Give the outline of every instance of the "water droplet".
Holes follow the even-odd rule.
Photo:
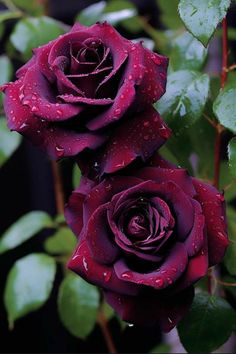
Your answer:
[[[120,108],[116,108],[118,109],[115,109],[114,113],[118,115],[121,113],[121,109]]]
[[[168,317],[168,320],[172,325],[173,321],[169,318],[171,317]]]
[[[110,280],[111,276],[111,272],[109,271],[107,271],[103,273],[104,278],[105,282],[108,282]]]
[[[58,110],[56,111],[57,115],[61,116],[63,112],[60,110]]]
[[[19,96],[20,101],[22,101],[24,98],[25,96],[22,92]]]
[[[24,123],[20,125],[19,129],[22,130],[28,127],[28,124]]]
[[[84,256],[82,260],[83,264],[83,265],[86,271],[88,271],[88,264],[85,257]]]
[[[159,278],[155,280],[155,282],[158,287],[162,287],[164,283],[163,279]]]
[[[31,110],[33,112],[37,112],[39,109],[35,106],[33,106]]]
[[[133,327],[135,325],[131,323],[126,324],[129,326],[127,327]]]
[[[62,157],[64,154],[64,148],[60,147],[61,146],[57,146],[55,147],[56,153],[56,154],[58,157]]]
[[[129,80],[132,80],[133,78],[132,74],[131,76],[130,74],[128,77]]]
[[[219,193],[216,195],[217,199],[218,199],[223,202],[225,200],[224,196],[220,193]]]
[[[120,276],[123,278],[125,278],[130,279],[131,277],[131,276],[130,272],[125,272]]]
[[[31,96],[32,100],[37,100],[37,96],[34,94],[32,94],[32,98]]]

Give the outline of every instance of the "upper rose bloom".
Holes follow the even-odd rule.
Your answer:
[[[105,143],[103,153],[107,156],[108,166],[114,153],[109,144],[110,140],[115,141],[119,145],[126,146],[126,165],[139,156],[146,160],[169,137],[170,131],[165,125],[156,111],[152,108],[152,104],[164,94],[166,83],[167,58],[154,53],[143,47],[141,43],[136,44],[122,37],[113,27],[106,23],[98,23],[90,27],[86,27],[79,24],[74,25],[70,32],[34,50],[34,57],[17,72],[17,81],[3,85],[2,90],[6,93],[4,105],[8,121],[9,129],[17,131],[29,138],[34,143],[43,147],[54,158],[77,155],[86,149],[96,149]],[[122,161],[116,162],[116,171],[122,165]],[[135,142],[133,136],[137,138]]]
[[[139,324],[159,324],[163,331],[169,331],[175,326],[189,308],[193,298],[193,284],[202,277],[206,275],[208,267],[219,263],[222,259],[228,244],[224,199],[223,195],[212,186],[189,176],[186,170],[173,166],[156,156],[148,167],[144,167],[125,176],[117,176],[105,178],[98,186],[86,179],[82,181],[81,185],[72,195],[66,208],[66,220],[79,239],[78,247],[69,263],[69,268],[76,272],[87,280],[103,288],[107,300],[126,321]]]

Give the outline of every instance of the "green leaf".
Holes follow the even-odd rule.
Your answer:
[[[158,7],[160,8],[161,12],[161,20],[164,25],[169,29],[177,29],[183,27],[181,20],[179,19],[178,12],[178,6],[179,0],[173,0],[169,1],[165,0],[157,0]]]
[[[231,179],[233,178],[232,177],[228,161],[224,160],[226,161],[221,161],[220,176],[220,189],[224,190],[224,194],[225,200],[229,202],[236,198],[236,181]]]
[[[222,298],[202,293],[196,295],[191,308],[189,312],[180,323],[178,327],[178,331],[180,339],[183,345],[188,352],[189,353],[210,353],[223,344],[224,344],[231,334],[233,330],[234,324],[235,312],[228,302]]]
[[[208,97],[209,89],[209,78],[207,74],[202,74],[197,72],[186,70],[179,70],[168,75],[166,92],[162,98],[155,105],[157,109],[173,130],[176,133],[185,128],[187,128],[198,120],[201,116]]]
[[[217,26],[222,20],[225,16],[230,5],[231,0],[180,0],[179,5],[179,12],[180,16],[186,27],[194,36],[202,42],[206,47],[215,30]]]
[[[40,15],[42,15],[44,11],[43,2],[41,2],[37,0],[30,0],[32,1],[26,0],[13,0],[13,3],[19,8],[20,8],[30,14],[35,16]]]
[[[228,145],[228,151],[229,165],[230,171],[232,176],[236,179],[236,137],[232,138],[234,139],[231,139]]]
[[[4,33],[4,27],[3,23],[0,22],[0,39],[1,39]]]
[[[102,310],[107,320],[109,320],[115,316],[115,314],[114,310],[107,302],[103,302],[102,306]]]
[[[62,322],[69,332],[73,335],[80,338],[84,339],[90,334],[94,327],[96,322],[98,309],[99,305],[99,293],[96,287],[89,284],[79,277],[73,274],[69,274],[63,281],[60,288],[59,292],[58,303],[59,314]]]
[[[213,110],[219,121],[222,125],[230,130],[234,133],[236,133],[236,99],[235,101],[236,93],[236,88],[228,87],[221,91],[214,102],[213,106]]]
[[[77,21],[86,26],[89,26],[95,23],[101,19],[101,16],[106,6],[106,1],[101,1],[99,2],[94,4],[87,7],[79,13],[79,14],[76,18],[76,23]]]
[[[20,145],[22,138],[18,133],[12,132],[8,130],[6,123],[6,119],[0,117],[0,167],[1,167]]]
[[[125,20],[130,20],[131,19],[138,14],[138,13],[134,5],[128,1],[122,0],[115,0],[108,2],[108,3],[104,10],[104,14],[101,15],[101,21],[106,21],[115,26],[121,22]]]
[[[1,254],[14,248],[21,244],[32,237],[43,229],[49,227],[53,226],[52,220],[48,214],[42,211],[33,211],[27,214],[26,214],[19,219],[6,230],[0,239],[0,254]]]
[[[19,11],[11,11],[5,10],[0,12],[0,23],[4,22],[4,21],[18,18],[22,17],[22,13]]]
[[[170,64],[171,68],[175,71],[184,69],[195,70],[200,70],[204,64],[207,54],[207,49],[196,39],[188,32],[184,32],[173,40],[171,44],[172,50],[170,54]]]
[[[236,210],[228,205],[227,210],[228,230],[230,243],[227,249],[226,254],[224,258],[224,263],[227,269],[230,274],[236,276]]]
[[[75,248],[76,244],[76,237],[68,227],[62,227],[52,236],[47,239],[44,244],[44,247],[47,252],[53,255],[57,254],[62,255],[67,255],[72,253]]]
[[[13,328],[13,324],[15,320],[26,315],[27,314],[40,308],[48,299],[52,289],[56,271],[56,265],[54,259],[44,254],[36,253],[22,258],[15,263],[8,274],[4,295],[4,302],[7,310],[10,329]]]
[[[26,18],[19,21],[16,25],[10,37],[10,40],[14,47],[22,54],[24,59],[27,60],[32,56],[32,49],[40,46],[56,38],[65,32],[64,28],[61,23],[51,18],[44,16],[40,17],[34,18]]]
[[[0,58],[0,85],[1,85],[9,81],[11,78],[13,72],[13,68],[11,62],[7,56],[3,55],[1,55]],[[0,106],[2,103],[3,97],[3,93],[0,93]]]
[[[79,186],[81,178],[81,172],[77,164],[76,163],[73,167],[72,176],[73,187],[76,188]]]
[[[169,344],[163,343],[164,344],[159,344],[153,348],[150,352],[152,354],[160,354],[171,353],[171,346]]]

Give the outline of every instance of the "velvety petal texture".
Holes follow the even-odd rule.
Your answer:
[[[69,263],[69,267],[89,281],[103,288],[106,299],[124,320],[138,325],[159,325],[163,331],[169,332],[179,321],[190,307],[193,297],[193,284],[207,274],[208,267],[221,261],[228,244],[223,196],[213,187],[189,176],[186,170],[177,167],[167,162],[158,155],[154,155],[143,168],[126,170],[126,175],[106,177],[98,184],[87,179],[86,197],[80,188],[73,193],[66,208],[66,220],[79,239],[78,247]]]
[[[166,85],[167,58],[152,52],[143,47],[141,43],[134,43],[124,38],[108,23],[97,23],[89,27],[78,24],[74,25],[70,32],[65,34],[43,46],[33,50],[33,58],[17,71],[17,81],[3,85],[0,89],[5,93],[4,105],[9,128],[18,132],[25,136],[35,144],[47,151],[51,158],[58,159],[69,156],[77,156],[89,151],[95,158],[98,149],[102,149],[100,174],[108,172],[112,173],[124,167],[137,158],[147,160],[157,148],[161,146],[170,135],[170,131],[165,125],[158,113],[152,108],[152,104],[164,94]],[[123,147],[123,151],[117,151],[116,144]]]

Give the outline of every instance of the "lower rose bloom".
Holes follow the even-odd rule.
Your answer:
[[[73,192],[65,211],[67,222],[79,239],[79,243],[68,267],[90,282],[103,288],[106,300],[116,310],[123,320],[140,325],[159,325],[163,331],[169,332],[188,310],[193,298],[194,292],[193,284],[207,273],[208,267],[219,263],[222,259],[228,244],[224,199],[223,195],[212,186],[189,176],[186,170],[173,166],[156,155],[149,164],[126,175],[107,177],[99,185],[83,177],[80,187]]]

